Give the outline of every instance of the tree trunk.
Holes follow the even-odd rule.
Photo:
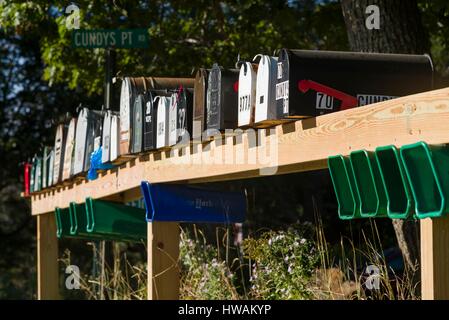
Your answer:
[[[392,53],[412,53],[419,54],[430,53],[430,44],[428,34],[424,28],[421,20],[421,16],[415,0],[342,0],[341,4],[344,18],[346,24],[347,32],[350,48],[354,51],[369,52]],[[368,29],[365,23],[366,19],[371,15],[364,12],[369,5],[375,5],[379,8],[380,18],[379,29]]]
[[[346,26],[349,43],[351,50],[362,52],[399,53],[413,53],[417,54],[430,53],[430,44],[428,35],[423,26],[416,0],[342,0],[341,5]],[[419,222],[415,220],[402,220],[396,219],[392,221],[398,242],[398,244],[402,252],[407,270],[411,271],[415,280],[419,281],[419,260],[420,256],[419,237]],[[376,5],[379,9],[379,29],[370,29],[365,25],[366,20],[373,12],[365,12],[368,5]]]

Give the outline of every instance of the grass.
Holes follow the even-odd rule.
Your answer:
[[[371,221],[368,230],[361,230],[361,243],[356,247],[353,238],[341,237],[340,243],[332,246],[327,242],[321,220],[316,217],[315,224],[308,223],[295,225],[285,230],[275,231],[271,230],[256,232],[245,239],[241,245],[230,245],[231,234],[229,228],[217,228],[215,244],[209,243],[203,233],[196,226],[193,231],[181,230],[180,253],[179,265],[181,272],[180,299],[333,299],[366,300],[370,299],[407,300],[419,299],[418,287],[413,281],[413,275],[407,271],[398,275],[387,264],[382,248],[381,238],[375,220]],[[105,245],[91,245],[93,254],[98,262],[94,272],[81,274],[81,290],[86,299],[146,299],[146,261],[130,263],[126,251],[120,249],[120,243],[114,243],[112,247],[112,262],[108,263],[105,258]],[[62,261],[65,266],[72,264],[70,251],[66,251]],[[371,277],[367,272],[367,266],[374,266],[377,274]],[[370,290],[370,284],[378,284],[378,288]]]

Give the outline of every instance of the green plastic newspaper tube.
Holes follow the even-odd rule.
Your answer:
[[[360,205],[359,200],[355,193],[355,183],[350,166],[349,158],[341,155],[336,155],[328,157],[328,166],[337,200],[338,204],[338,214],[340,219],[345,220],[360,218]]]
[[[358,150],[350,153],[350,161],[356,187],[356,193],[359,199],[360,205],[360,215],[365,218],[378,217],[387,217],[387,199],[379,168],[373,152],[369,152],[365,150]]]
[[[379,168],[387,199],[387,212],[389,218],[396,219],[406,219],[414,216],[415,209],[415,205],[408,180],[398,149],[393,145],[376,147],[375,154]]]

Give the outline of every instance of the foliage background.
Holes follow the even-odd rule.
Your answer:
[[[45,145],[52,145],[54,138],[53,124],[68,112],[73,114],[80,103],[97,108],[101,108],[104,73],[104,50],[71,49],[70,31],[65,26],[66,17],[65,9],[72,1],[31,1],[1,0],[0,5],[0,165],[0,238],[3,244],[0,249],[0,298],[33,298],[35,294],[35,220],[30,217],[29,204],[20,198],[22,168],[21,163],[29,159]],[[233,67],[239,53],[242,59],[251,59],[258,53],[272,54],[275,50],[283,47],[309,49],[348,50],[347,32],[339,1],[317,0],[147,1],[117,1],[74,1],[80,9],[80,28],[147,28],[150,38],[150,49],[117,50],[117,74],[124,75],[190,76],[195,67],[211,66],[215,61],[226,67]],[[299,220],[312,220],[313,212],[317,210],[323,214],[325,224],[331,225],[336,240],[349,226],[336,221],[335,201],[327,174],[323,172],[269,178],[224,184],[229,188],[246,188],[254,199],[245,228],[253,229],[266,226],[275,228]],[[431,51],[437,71],[444,81],[448,75],[449,55],[449,13],[447,0],[417,1],[432,46]],[[393,238],[391,226],[384,224],[386,238]],[[356,225],[351,231],[364,226]],[[116,102],[112,108],[119,108]]]

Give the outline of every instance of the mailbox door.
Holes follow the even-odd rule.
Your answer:
[[[63,165],[62,180],[64,180],[69,179],[72,173],[73,162],[74,152],[75,139],[76,123],[76,118],[72,118],[70,121],[69,126],[67,133],[66,142],[64,148],[64,160]]]
[[[124,78],[121,85],[120,104],[120,154],[124,155],[129,153],[130,149],[130,138],[131,124],[132,108],[133,100],[132,102],[133,92],[133,87],[130,78]]]
[[[177,120],[178,106],[179,96],[178,92],[171,94],[169,110],[168,125],[168,145],[171,146],[175,145],[177,142]]]
[[[63,124],[59,124],[61,125],[58,125],[56,133],[54,151],[55,149],[55,157],[53,177],[53,184],[56,184],[62,180],[62,173],[64,158],[64,148],[66,141],[67,129],[65,125]]]
[[[223,127],[222,123],[221,108],[220,103],[221,105],[221,68],[216,64],[214,64],[209,74],[207,90],[207,101],[206,124],[206,128],[219,130]]]
[[[224,70],[216,64],[214,64],[209,74],[207,96],[207,110],[206,129],[224,130],[228,128],[232,129],[237,128],[238,120],[238,83],[239,71],[234,69],[230,70]]]
[[[119,151],[120,141],[120,123],[119,116],[117,115],[112,115],[111,120],[111,135],[110,156],[110,161],[113,161],[117,159],[118,155],[120,155],[120,149]]]
[[[50,156],[50,148],[46,146],[45,146],[43,151],[42,164],[42,182],[41,184],[42,188],[45,188],[49,185],[47,180],[48,176],[48,164]]]
[[[205,116],[207,100],[206,97],[207,96],[208,78],[209,71],[205,69],[201,68],[196,73],[194,85],[193,110],[193,119],[192,140],[201,140],[202,134],[206,127]]]
[[[221,84],[221,88],[222,96],[221,94],[222,108],[223,128],[220,130],[229,129],[233,129],[237,128],[238,124],[238,89],[239,85],[238,81],[239,77],[239,69],[232,69],[230,70],[224,70],[222,73]]]
[[[147,151],[155,149],[155,135],[156,119],[156,115],[153,100],[153,96],[150,91],[146,95],[144,110],[145,110],[144,126],[144,130],[143,137],[144,142],[143,150]]]
[[[33,191],[40,191],[42,188],[42,159],[41,157],[37,157],[36,161],[35,178],[34,184],[35,190]]]
[[[282,50],[278,58],[277,67],[277,81],[275,90],[276,96],[275,96],[277,107],[277,113],[280,118],[286,118],[289,114],[289,89],[293,87],[289,84],[289,61],[287,53]]]
[[[255,123],[273,119],[277,119],[275,94],[276,84],[277,61],[277,57],[271,57],[267,55],[263,55],[259,62],[257,73],[256,90],[255,113]]]
[[[131,130],[133,135],[132,144],[132,153],[139,153],[142,151],[143,135],[143,119],[144,105],[145,103],[143,94],[139,94],[135,100],[134,104],[133,113],[134,111],[133,120],[133,130]]]
[[[30,183],[30,193],[34,192],[35,186],[35,179],[36,161],[36,156],[34,156],[32,160],[31,166]]]
[[[124,155],[129,154],[132,150],[132,142],[134,123],[133,125],[134,114],[133,110],[136,97],[140,94],[144,94],[147,90],[147,80],[142,77],[139,78],[125,77],[122,82],[120,100],[120,128],[121,132],[120,139],[120,154]]]
[[[47,164],[47,176],[48,174],[47,181],[47,187],[49,187],[53,185],[53,179],[54,167],[55,157],[55,153],[53,149],[51,149],[50,153],[49,151],[49,156]]]
[[[106,163],[109,162],[110,156],[111,131],[111,125],[112,115],[110,111],[107,111],[104,116],[103,121],[102,143],[103,148],[102,151],[102,163]]]
[[[156,144],[156,148],[162,148],[168,146],[168,131],[167,126],[168,128],[169,109],[171,101],[170,97],[159,96],[155,98],[155,102],[157,101],[158,105],[157,110],[157,129]]]
[[[254,122],[254,113],[256,93],[256,74],[251,63],[246,62],[241,66],[239,74],[238,95],[238,127],[252,125]]]
[[[83,172],[85,152],[86,148],[86,143],[88,127],[88,118],[87,120],[88,112],[88,108],[83,108],[80,112],[77,120],[75,140],[75,152],[74,167],[73,174],[75,175]]]
[[[90,167],[90,158],[93,151],[100,146],[101,138],[101,131],[102,117],[97,113],[92,111],[88,111],[88,118],[87,116],[88,124],[88,129],[86,137],[86,146],[84,158],[84,162],[83,171],[88,171]]]
[[[190,143],[191,138],[192,134],[192,128],[193,124],[190,118],[193,112],[193,93],[191,89],[187,89],[182,87],[179,91],[179,98],[177,106],[177,118],[176,122],[177,134],[177,143],[180,143],[184,145]]]

